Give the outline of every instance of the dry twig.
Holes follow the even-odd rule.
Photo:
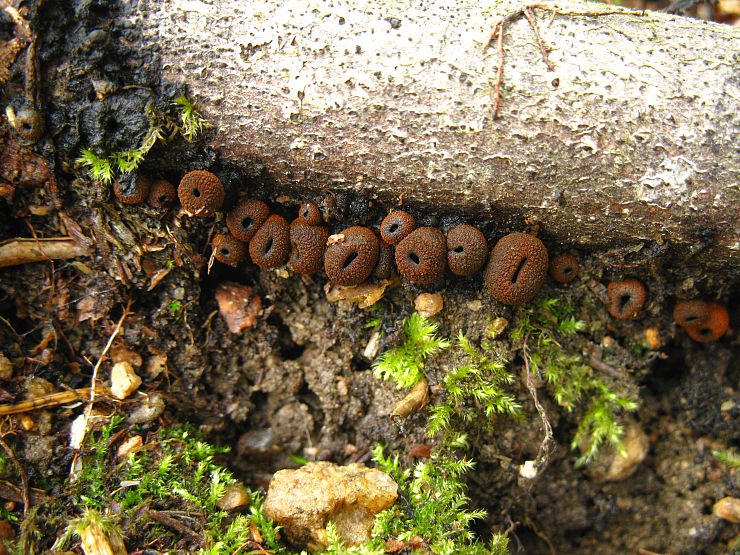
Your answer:
[[[80,244],[71,237],[60,237],[58,238],[35,239],[29,238],[18,238],[0,242],[0,268],[30,263],[47,261],[57,259],[67,259],[90,255],[89,251],[86,246]]]
[[[577,11],[560,9],[556,4],[549,5],[538,3],[533,3],[525,6],[508,14],[495,24],[491,36],[483,48],[484,52],[496,41],[498,64],[493,94],[493,119],[497,119],[501,103],[501,91],[503,83],[503,70],[505,54],[504,49],[504,35],[506,26],[522,16],[527,20],[532,30],[544,62],[549,70],[553,72],[555,68],[549,58],[549,50],[544,44],[539,31],[534,10],[548,11],[554,15],[592,17],[611,15],[620,15],[643,16],[644,12],[621,9],[617,9],[598,11]]]
[[[550,456],[554,448],[554,439],[551,424],[544,409],[539,401],[536,388],[533,382],[530,366],[527,340],[529,336],[526,336],[522,346],[522,352],[524,360],[526,380],[526,386],[532,398],[538,413],[542,421],[545,432],[545,436],[540,445],[537,456],[534,463],[536,474],[528,483],[533,484],[535,479],[546,467],[549,464]]]
[[[7,405],[0,405],[0,416],[16,414],[42,409],[54,407],[83,400],[90,396],[90,388],[80,388],[78,389],[51,394],[15,404]],[[96,394],[103,395],[109,394],[108,388],[101,386],[97,386]]]

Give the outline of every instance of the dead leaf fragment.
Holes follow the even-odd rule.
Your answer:
[[[253,289],[246,285],[230,282],[223,282],[218,287],[215,296],[221,314],[227,324],[230,333],[239,333],[254,326],[257,318],[262,313],[262,302],[260,296],[253,293]]]
[[[344,301],[357,303],[360,308],[367,308],[373,305],[383,298],[387,288],[394,286],[398,283],[398,278],[372,283],[366,283],[355,286],[345,286],[328,283],[325,287],[326,298],[331,302]]]

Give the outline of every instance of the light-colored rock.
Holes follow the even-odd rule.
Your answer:
[[[347,546],[358,545],[370,539],[375,514],[392,506],[397,498],[397,485],[386,473],[355,463],[345,466],[339,466],[326,462],[308,463],[298,470],[281,470],[273,476],[263,507],[266,515],[282,528],[281,532],[293,543],[312,551],[320,551],[327,547],[326,524],[333,521],[342,540]]]
[[[251,501],[249,492],[242,483],[237,482],[226,487],[224,494],[216,502],[217,507],[222,510],[232,512],[241,510],[247,508]]]
[[[713,514],[719,518],[726,520],[733,523],[740,523],[740,499],[728,496],[719,500],[713,507]]]
[[[163,413],[166,406],[163,396],[158,393],[154,393],[145,397],[137,407],[130,412],[128,421],[133,424],[142,424],[153,421]]]
[[[625,425],[625,433],[622,439],[625,452],[621,454],[611,447],[604,447],[596,459],[589,467],[589,473],[596,482],[619,481],[629,477],[646,457],[649,449],[649,439],[638,424],[633,421]]]
[[[418,313],[427,318],[431,317],[443,310],[444,304],[442,295],[439,293],[428,293],[424,292],[419,294],[414,300],[415,309]]]
[[[132,365],[127,361],[115,363],[111,371],[111,385],[110,390],[112,395],[118,399],[125,399],[139,388],[142,382],[141,378],[136,373]]]

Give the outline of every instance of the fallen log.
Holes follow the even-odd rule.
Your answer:
[[[280,187],[320,191],[352,189],[392,206],[400,202],[471,214],[495,220],[503,229],[523,229],[525,221],[539,224],[546,239],[584,247],[647,242],[664,247],[683,261],[724,268],[737,279],[740,271],[740,229],[738,218],[740,171],[740,62],[737,51],[740,29],[661,13],[631,12],[607,5],[570,3],[522,5],[461,0],[392,3],[351,0],[340,2],[223,0],[218,2],[141,0],[139,8],[143,30],[142,47],[157,50],[166,79],[186,84],[198,107],[216,128],[211,141],[225,159],[251,172],[262,171]],[[502,33],[491,36],[500,21]]]

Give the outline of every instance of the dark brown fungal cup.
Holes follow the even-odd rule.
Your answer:
[[[267,204],[260,200],[254,199],[241,200],[227,213],[226,220],[226,224],[232,234],[241,241],[249,242],[257,231],[267,220],[270,214],[270,210]]]
[[[177,193],[176,189],[172,183],[163,179],[157,179],[152,183],[147,200],[148,204],[154,208],[161,209],[171,206],[177,200]]]
[[[450,270],[453,274],[463,277],[472,275],[481,270],[488,257],[488,248],[486,238],[480,230],[468,224],[461,224],[451,228],[447,234],[447,262]]]
[[[500,239],[492,250],[484,276],[484,282],[487,289],[494,299],[508,305],[520,305],[528,302],[537,294],[545,279],[548,267],[548,255],[547,250],[542,242],[534,236],[524,233],[515,232],[507,235]]]
[[[550,275],[554,281],[563,284],[567,284],[573,281],[579,274],[580,265],[576,256],[570,253],[562,253],[552,258],[550,263],[549,270]]]
[[[122,203],[128,205],[134,205],[143,203],[147,200],[151,186],[151,180],[144,176],[133,173],[123,175],[114,181],[113,186],[114,196]]]
[[[184,175],[178,187],[178,195],[181,204],[186,213],[192,216],[204,217],[213,215],[221,209],[225,196],[225,191],[222,183],[216,175],[208,171],[202,170],[194,170]]]
[[[416,222],[414,217],[408,212],[400,210],[395,210],[386,216],[381,223],[380,228],[381,238],[387,243],[391,245],[396,245],[413,231],[416,227]]]
[[[288,264],[291,270],[298,273],[306,275],[311,275],[320,272],[322,268],[326,246],[326,242],[329,235],[327,229],[322,226],[309,225],[296,220],[290,224],[290,237],[291,251]]]
[[[225,264],[235,267],[245,259],[247,249],[246,244],[229,234],[217,234],[213,240],[213,252],[216,259]]]
[[[633,278],[629,278],[622,281],[609,283],[607,287],[608,303],[608,310],[611,316],[617,319],[623,320],[632,318],[643,308],[647,295],[644,285],[638,280]]]
[[[420,285],[429,285],[434,284],[441,280],[445,273],[447,256],[445,235],[439,229],[431,227],[420,227],[413,231],[397,244],[395,251],[396,266],[401,276],[411,282]]]
[[[290,252],[290,227],[288,223],[282,216],[276,215],[271,215],[257,231],[249,242],[249,253],[252,260],[256,265],[264,269],[275,268],[282,266],[287,262]]]
[[[340,285],[357,285],[367,280],[373,271],[377,262],[379,254],[379,246],[377,237],[370,228],[358,226],[351,226],[333,237],[337,240],[328,245],[324,258],[324,270],[331,282]]]

